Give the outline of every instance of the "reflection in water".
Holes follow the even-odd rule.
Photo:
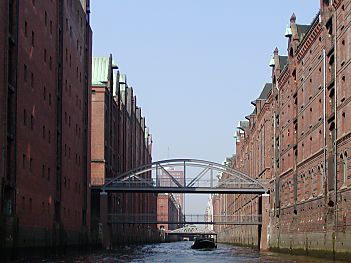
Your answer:
[[[59,260],[46,260],[30,261],[26,260],[22,262],[92,262],[106,263],[119,262],[143,262],[147,263],[162,262],[183,262],[181,263],[190,262],[222,263],[233,262],[257,263],[282,262],[292,263],[295,262],[314,263],[336,262],[308,257],[296,256],[292,256],[283,254],[271,253],[259,253],[259,251],[247,248],[235,247],[230,245],[218,244],[218,248],[211,251],[204,251],[191,249],[192,242],[188,241],[182,241],[182,242],[155,244],[150,245],[126,247],[109,253],[102,252],[89,255],[70,257],[66,257]]]

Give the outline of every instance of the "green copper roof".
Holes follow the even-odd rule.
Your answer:
[[[93,58],[92,67],[92,85],[94,86],[98,86],[103,85],[108,82],[109,66],[109,57],[95,57]]]
[[[109,67],[118,68],[113,61],[111,65],[109,64],[110,62],[110,57],[112,60],[112,56],[109,57],[94,57],[92,63],[92,85],[95,86],[99,86],[104,85],[108,82],[109,78],[109,70],[113,70]]]

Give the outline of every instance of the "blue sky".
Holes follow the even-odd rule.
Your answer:
[[[275,47],[279,48],[280,54],[286,54],[287,39],[283,36],[291,14],[295,12],[298,24],[310,24],[318,11],[319,1],[293,0],[245,1],[223,0],[212,1],[206,0],[147,0],[91,0],[91,24],[93,31],[93,56],[105,56],[111,53],[122,72],[127,74],[128,84],[133,87],[137,97],[137,102],[140,106],[153,135],[154,142],[153,159],[158,160],[175,157],[189,157],[221,162],[235,151],[233,136],[238,122],[253,111],[250,101],[258,97],[264,84],[270,81],[271,72],[268,63]]]

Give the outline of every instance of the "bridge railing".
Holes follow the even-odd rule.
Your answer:
[[[151,214],[108,214],[108,222],[112,224],[210,224],[227,224],[236,225],[234,224],[243,225],[245,224],[250,225],[257,225],[262,223],[262,215],[210,215],[212,216],[202,214],[198,215],[185,215],[185,221],[177,218],[170,218],[165,214],[157,214],[159,215]]]
[[[127,188],[132,188],[155,187],[169,187],[173,188],[194,187],[212,187],[229,188],[233,187],[238,188],[255,188],[259,187],[255,183],[238,180],[233,180],[229,182],[224,183],[216,181],[209,179],[204,179],[198,180],[190,185],[187,183],[191,182],[192,178],[190,178],[185,182],[179,182],[177,184],[172,180],[168,178],[151,179],[139,180],[133,177],[131,178],[125,178],[121,180],[113,182],[110,186]],[[110,180],[106,179],[106,183]]]

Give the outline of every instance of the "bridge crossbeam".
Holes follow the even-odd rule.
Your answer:
[[[214,225],[262,225],[262,219],[261,215],[238,216],[236,215],[214,215],[210,216],[206,215],[184,215],[185,220],[180,220],[176,218],[167,218],[167,216],[163,214],[158,215],[152,214],[109,214],[108,219],[109,224],[171,224],[180,225],[191,224]]]

